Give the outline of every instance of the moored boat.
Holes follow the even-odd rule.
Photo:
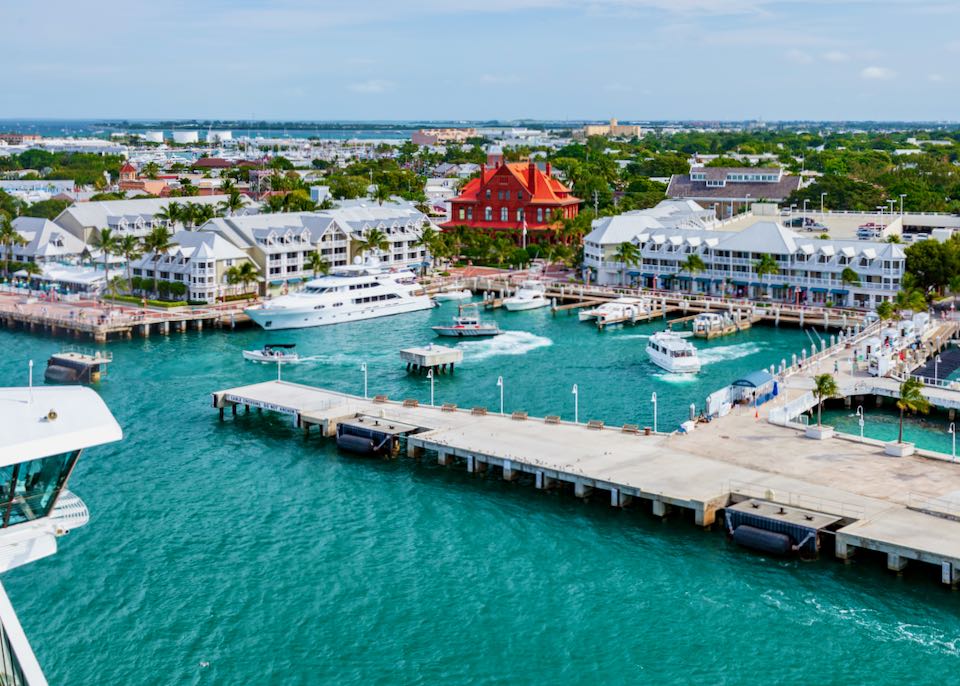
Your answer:
[[[521,311],[537,309],[547,306],[550,302],[546,297],[546,289],[543,283],[536,281],[529,280],[521,283],[514,295],[503,300],[503,306],[509,311]]]

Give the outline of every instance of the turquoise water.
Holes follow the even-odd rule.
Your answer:
[[[950,455],[953,449],[952,436],[947,432],[950,423],[946,413],[933,410],[929,415],[905,415],[904,422],[903,437],[905,441],[914,443],[917,447]],[[864,437],[887,441],[894,441],[898,439],[899,425],[899,412],[889,404],[893,401],[887,400],[888,406],[881,408],[865,407],[864,424]],[[834,426],[840,431],[854,435],[859,435],[860,429],[854,407],[853,411],[845,409],[829,409],[823,411],[823,422]]]
[[[427,327],[453,314],[449,304],[440,310],[385,320],[268,336],[259,330],[178,334],[112,344],[116,360],[99,389],[125,430],[124,442],[91,450],[81,460],[70,484],[93,513],[90,525],[63,538],[59,554],[5,575],[3,581],[52,684],[90,684],[685,683],[708,678],[711,683],[943,683],[956,669],[960,646],[957,596],[941,589],[930,570],[910,567],[902,578],[885,573],[881,564],[778,561],[740,551],[718,532],[704,533],[679,516],[662,523],[636,510],[615,511],[604,505],[404,459],[389,462],[345,457],[314,436],[306,440],[283,418],[253,412],[220,423],[210,404],[210,391],[275,377],[275,369],[242,361],[240,349],[288,339],[319,359],[284,372],[291,379],[360,393],[360,360],[370,364],[370,391],[428,400],[429,380],[406,375],[396,350],[432,340]],[[654,324],[600,333],[572,317],[541,312],[495,314],[509,334],[493,341],[466,343],[466,359],[454,377],[437,378],[437,401],[498,406],[497,375],[504,375],[506,408],[572,416],[571,384],[580,384],[581,418],[650,424],[650,392],[657,391],[664,428],[685,418],[688,405],[740,374],[777,361],[807,341],[798,330],[756,329],[702,346],[707,366],[695,381],[680,381],[647,364],[642,347]],[[27,357],[41,362],[59,342],[0,330],[0,384],[24,383]]]

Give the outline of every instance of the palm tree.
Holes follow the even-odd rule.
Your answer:
[[[227,279],[230,284],[240,284],[245,294],[247,291],[247,284],[256,282],[259,277],[259,269],[251,262],[246,260],[237,265],[235,265],[227,270]]]
[[[381,207],[385,201],[389,201],[391,197],[389,190],[385,188],[382,184],[379,184],[375,187],[372,198],[377,201]]]
[[[104,228],[95,233],[91,242],[93,246],[102,252],[103,264],[105,272],[105,282],[108,286],[110,282],[109,275],[109,257],[115,254],[119,254],[119,245],[121,238],[119,235],[115,235],[110,228]]]
[[[6,212],[0,211],[0,246],[4,246],[4,274],[9,276],[9,264],[12,257],[12,248],[17,245],[23,245],[27,243],[14,226],[9,216]]]
[[[232,216],[246,205],[241,193],[231,186],[227,192],[227,198],[219,204],[218,208],[228,216]]]
[[[910,310],[916,312],[924,312],[927,308],[926,298],[921,291],[915,289],[905,290],[901,290],[895,295],[893,303],[893,309],[897,314],[905,310]]]
[[[926,397],[922,394],[923,382],[911,376],[900,385],[900,397],[896,404],[900,411],[899,422],[898,444],[903,442],[903,421],[905,411],[915,412],[928,413],[930,409],[930,403]]]
[[[821,419],[822,406],[824,401],[829,398],[837,397],[839,394],[839,389],[834,377],[830,374],[819,374],[814,379],[814,387],[813,392],[818,401],[817,408],[817,427],[822,426]]]
[[[266,203],[261,210],[262,212],[264,207],[268,213],[278,213],[283,211],[284,207],[284,197],[280,195],[271,195],[266,199]]]
[[[191,229],[196,225],[201,211],[201,206],[199,203],[192,201],[188,201],[183,209],[183,221],[186,228]]]
[[[176,223],[184,219],[184,210],[183,206],[176,202],[172,202],[160,210],[155,216],[155,218],[165,221],[171,228],[175,227]]]
[[[841,283],[850,286],[860,286],[861,282],[858,273],[850,267],[845,267],[841,273]]]
[[[889,320],[893,318],[896,313],[891,302],[887,301],[883,301],[876,306],[876,312],[881,320]]]
[[[754,263],[754,269],[756,274],[762,281],[764,276],[768,274],[773,275],[780,273],[779,267],[774,257],[768,253],[764,253],[759,257],[761,258]],[[769,283],[768,285],[768,296],[769,294]]]
[[[201,226],[217,216],[217,208],[211,204],[195,204],[193,220],[195,228]]]
[[[145,177],[149,179],[157,179],[160,169],[159,165],[155,162],[151,161],[144,165],[142,172]]]
[[[318,250],[310,254],[307,260],[306,266],[313,272],[314,276],[321,274],[325,275],[329,273],[331,268],[329,263],[323,255]]]
[[[145,251],[153,254],[154,270],[154,293],[158,293],[158,280],[159,282],[158,268],[159,262],[163,255],[178,244],[172,242],[172,235],[166,227],[162,226],[155,227],[144,239],[143,246]]]
[[[116,248],[117,254],[124,258],[126,265],[126,275],[129,288],[132,292],[131,262],[141,256],[141,244],[139,239],[131,234],[125,234],[119,238]]]
[[[361,254],[369,252],[380,254],[388,251],[390,247],[390,243],[387,237],[381,230],[375,228],[369,230],[364,238],[358,242],[356,249]]]
[[[621,266],[620,270],[621,278],[621,285],[624,285],[627,266],[637,266],[642,260],[642,255],[640,250],[637,245],[630,241],[620,243],[613,257],[614,261],[619,262]]]

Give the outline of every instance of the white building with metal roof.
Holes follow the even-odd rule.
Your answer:
[[[21,216],[14,219],[12,225],[25,242],[21,245],[13,245],[10,249],[10,259],[19,262],[35,262],[40,264],[50,262],[78,262],[86,249],[84,242],[50,220],[43,218]],[[0,246],[0,258],[6,258],[7,246]]]
[[[641,214],[617,221],[617,216],[594,221],[594,230],[584,238],[584,266],[592,281],[605,285],[631,284],[670,291],[785,301],[814,305],[830,303],[840,306],[872,308],[884,300],[891,300],[901,288],[906,262],[903,246],[886,242],[822,239],[803,236],[772,221],[759,221],[744,230],[736,232],[665,226],[653,217]],[[636,245],[640,255],[635,265],[617,261],[618,248],[624,241]],[[757,274],[757,266],[763,255],[769,255],[776,263],[776,273]],[[687,259],[695,255],[703,261],[704,270],[689,269]]]

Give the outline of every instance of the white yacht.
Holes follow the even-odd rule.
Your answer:
[[[722,334],[734,324],[729,315],[712,312],[699,313],[693,320],[692,325],[692,331],[697,337],[711,338]]]
[[[51,386],[27,388],[0,388],[0,507],[3,513],[0,526],[0,573],[54,554],[57,550],[59,537],[88,523],[89,514],[83,501],[67,489],[67,482],[83,449],[120,440],[122,431],[100,396],[90,389],[82,386]],[[0,683],[22,686],[46,686],[47,682],[4,588],[0,585],[0,647]]]
[[[544,284],[538,281],[528,280],[521,283],[514,295],[503,300],[503,306],[509,311],[520,311],[538,309],[549,305],[549,301],[546,297],[546,288]]]
[[[696,348],[683,336],[671,331],[664,331],[652,334],[648,340],[646,351],[651,361],[669,372],[682,373],[697,373],[700,369],[700,361],[698,357]]]
[[[638,317],[647,313],[648,309],[646,299],[624,296],[587,310],[580,310],[577,317],[581,321],[588,321],[595,320],[602,324],[609,321],[613,322],[627,320]]]
[[[244,310],[257,325],[269,330],[313,327],[368,319],[429,309],[434,306],[430,298],[422,292],[412,271],[391,271],[372,262],[343,267],[328,275],[309,281],[302,290],[275,298]]]

